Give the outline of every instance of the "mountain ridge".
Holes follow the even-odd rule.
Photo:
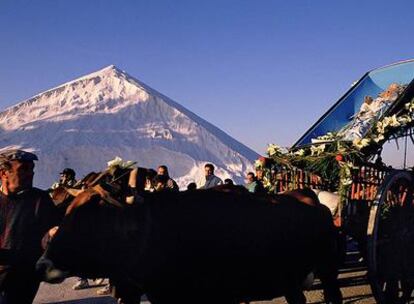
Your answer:
[[[107,148],[105,155],[110,150],[104,135],[120,146],[127,144],[126,148],[134,147],[126,156],[133,156],[135,151],[150,148],[165,156],[161,147],[184,158],[188,172],[193,172],[193,167],[189,166],[187,156],[191,157],[195,167],[210,160],[223,170],[223,177],[236,177],[240,181],[248,167],[252,169],[251,163],[259,154],[240,143],[229,135],[173,100],[111,64],[110,66],[47,90],[6,109],[0,113],[0,124],[1,128],[0,145],[28,147],[48,155],[47,151],[57,151],[67,143],[59,137],[67,139],[72,145],[86,147],[88,143]],[[39,144],[33,143],[28,137],[38,139]],[[121,136],[122,140],[115,139],[114,135]],[[57,134],[53,133],[49,129],[55,129]],[[171,163],[171,157],[165,157]],[[141,146],[132,141],[140,142]],[[187,183],[191,178],[184,179]],[[56,143],[52,148],[51,143]]]

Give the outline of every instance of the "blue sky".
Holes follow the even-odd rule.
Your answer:
[[[258,152],[263,153],[267,144],[271,142],[289,146],[361,76],[368,70],[397,61],[414,57],[414,43],[412,39],[414,1],[303,1],[229,0],[215,1],[180,0],[170,1],[41,0],[35,1],[0,0],[0,110],[45,90],[111,64],[115,65],[186,107]]]

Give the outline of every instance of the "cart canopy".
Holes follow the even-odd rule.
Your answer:
[[[340,138],[344,140],[352,140],[356,138],[363,138],[373,124],[375,120],[379,119],[390,112],[398,104],[402,104],[412,97],[405,94],[409,87],[413,87],[414,71],[414,60],[408,60],[373,70],[367,73],[357,82],[352,86],[350,90],[333,105],[291,148],[297,148],[317,142],[317,137],[322,136],[330,132],[337,133]]]

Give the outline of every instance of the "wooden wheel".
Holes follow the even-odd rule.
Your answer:
[[[399,171],[395,170],[390,173],[379,188],[376,199],[371,207],[367,231],[367,237],[368,253],[367,251],[368,272],[371,288],[376,301],[381,304],[386,303],[406,303],[410,298],[414,285],[414,214],[413,195],[414,181],[412,173],[405,171]]]

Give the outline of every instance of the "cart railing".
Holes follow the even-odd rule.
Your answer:
[[[378,188],[384,180],[386,175],[390,170],[388,167],[375,165],[376,164],[367,163],[360,166],[353,170],[352,171],[352,183],[348,197],[351,200],[363,200],[368,202],[372,202],[375,198]]]
[[[310,188],[314,189],[327,190],[328,186],[324,182],[321,177],[315,174],[305,170],[299,168],[295,168],[281,167],[275,174],[274,182],[275,184],[275,192],[279,193],[282,192],[297,189]]]
[[[380,166],[370,163],[366,163],[356,167],[352,171],[352,184],[347,199],[354,200],[374,201],[375,197],[378,188],[383,181],[387,173],[390,169],[384,166]],[[295,189],[302,189],[307,187],[314,189],[326,190],[335,192],[338,189],[332,189],[332,185],[328,184],[318,175],[302,169],[294,167],[281,167],[274,174],[275,192],[282,192]]]
[[[365,237],[370,209],[376,197],[377,193],[385,178],[391,169],[384,166],[380,166],[370,163],[366,163],[352,170],[352,183],[345,201],[340,215],[341,219],[341,225],[347,232],[351,236],[360,241],[362,241]]]

